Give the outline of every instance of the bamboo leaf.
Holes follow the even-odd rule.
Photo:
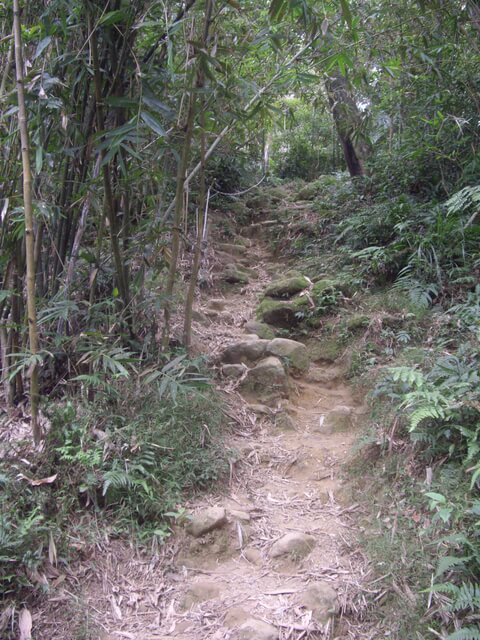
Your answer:
[[[348,0],[340,0],[340,3],[342,11],[342,16],[344,20],[351,29],[352,27],[352,16]]]
[[[141,114],[141,118],[150,129],[155,132],[158,136],[163,137],[165,136],[165,130],[159,122],[152,116],[148,113],[142,110]]]
[[[120,23],[126,21],[128,17],[124,10],[116,10],[105,13],[102,18],[99,19],[98,24],[100,26],[107,26]]]
[[[48,47],[52,40],[51,36],[46,36],[48,37],[43,38],[38,44],[34,55],[33,58],[36,59],[41,55],[44,50]]]

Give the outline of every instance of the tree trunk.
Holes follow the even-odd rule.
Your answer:
[[[18,116],[21,142],[21,149],[23,173],[23,193],[25,220],[25,224],[27,304],[27,309],[30,349],[33,359],[29,369],[30,385],[30,400],[33,438],[36,445],[41,439],[41,429],[38,418],[39,400],[38,365],[37,358],[38,350],[38,335],[36,315],[36,304],[35,297],[36,293],[35,272],[35,243],[33,223],[32,179],[27,118],[24,89],[24,74],[20,15],[19,0],[13,0],[15,56],[18,104],[19,109]]]
[[[339,71],[337,73],[327,78],[325,82],[328,98],[338,136],[342,145],[345,161],[350,174],[353,177],[365,175],[364,161],[367,156],[367,146],[354,140],[355,133],[358,131],[360,122],[360,113],[356,104],[347,80]]]

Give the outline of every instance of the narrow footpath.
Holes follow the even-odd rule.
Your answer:
[[[103,640],[126,638],[132,640],[298,640],[308,638],[365,638],[353,622],[360,583],[366,564],[357,548],[354,512],[358,506],[348,502],[348,493],[342,483],[342,465],[347,459],[356,436],[356,424],[365,409],[343,378],[342,359],[333,365],[310,363],[307,348],[293,340],[260,338],[254,310],[267,284],[284,275],[285,265],[276,264],[258,241],[239,239],[237,243],[216,248],[216,283],[223,283],[200,302],[196,316],[196,334],[204,350],[217,362],[219,387],[226,398],[231,431],[226,444],[231,451],[229,483],[222,494],[205,495],[186,507],[192,518],[188,524],[179,525],[171,541],[148,563],[138,557],[110,557],[111,565],[88,598],[94,610],[102,611]],[[250,275],[243,283],[241,273]]]

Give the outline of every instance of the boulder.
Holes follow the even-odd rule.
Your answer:
[[[198,322],[203,325],[210,325],[211,323],[210,319],[204,314],[201,311],[197,310],[192,310],[192,319],[193,321]]]
[[[230,509],[229,512],[230,517],[236,520],[238,520],[244,522],[250,522],[251,518],[249,513],[245,511],[234,509]]]
[[[288,277],[273,281],[265,290],[265,296],[276,298],[290,298],[304,290],[310,286],[310,282],[303,274],[298,276]]]
[[[294,371],[301,372],[308,370],[310,364],[310,360],[307,348],[303,344],[293,340],[281,338],[276,338],[267,344],[267,353],[271,355],[287,359],[289,365]]]
[[[269,207],[271,200],[269,195],[265,193],[260,193],[250,197],[246,202],[247,207],[251,209],[261,210]]]
[[[256,403],[257,404],[252,404],[248,405],[248,407],[251,411],[257,415],[264,415],[271,416],[272,414],[272,409],[264,404],[260,404]]]
[[[346,349],[345,345],[341,343],[341,338],[336,334],[331,335],[325,335],[319,339],[315,338],[307,341],[307,349],[310,355],[312,361],[320,361],[328,363],[333,363],[341,357]]]
[[[224,508],[220,507],[212,507],[201,511],[194,515],[187,526],[187,532],[191,535],[196,538],[200,537],[213,530],[218,529],[225,525],[227,522],[226,512]]]
[[[298,193],[298,199],[308,201],[314,200],[320,189],[320,188],[316,182],[305,185]]]
[[[196,604],[217,598],[220,596],[220,587],[215,582],[204,580],[200,580],[189,587],[181,603],[181,608],[185,611],[191,609]]]
[[[225,615],[224,622],[223,621],[224,626],[230,629],[238,627],[246,621],[250,619],[250,615],[241,607],[234,606],[229,608]]]
[[[223,311],[225,308],[227,304],[227,300],[223,299],[210,299],[207,303],[207,307],[210,309],[218,311]]]
[[[254,548],[248,548],[243,551],[244,558],[252,564],[257,565],[261,565],[263,560],[261,550]]]
[[[289,301],[280,301],[265,297],[257,308],[257,318],[261,321],[275,327],[286,328],[290,328],[298,325],[304,318],[309,306],[308,300],[306,296],[302,296]]]
[[[288,388],[288,381],[287,376],[281,361],[272,355],[260,361],[254,368],[249,370],[244,381],[244,385],[254,391],[261,393],[265,391],[270,392],[286,392]]]
[[[283,431],[295,431],[295,422],[291,416],[284,412],[279,412],[275,417],[275,426],[279,429]]]
[[[237,629],[231,636],[232,640],[278,640],[278,633],[277,628],[259,619],[250,618]]]
[[[360,314],[356,314],[348,318],[346,325],[348,330],[353,333],[363,329],[369,325],[370,321],[370,316]]]
[[[237,256],[244,256],[247,252],[247,247],[240,244],[221,243],[217,246],[222,251],[229,254]]]
[[[275,334],[273,330],[266,324],[255,320],[250,320],[244,325],[244,329],[250,333],[255,334],[260,338],[264,339],[271,340],[275,338]]]
[[[227,265],[227,266],[222,273],[222,279],[226,282],[230,284],[243,284],[245,285],[249,283],[249,275],[243,270],[239,268],[234,265]]]
[[[323,625],[327,624],[328,620],[338,612],[339,606],[337,594],[335,590],[327,583],[321,582],[310,584],[304,592],[299,595],[298,600],[298,605],[312,612],[312,619],[317,623]]]
[[[323,433],[329,434],[332,433],[345,432],[352,429],[354,422],[354,416],[352,408],[350,407],[339,405],[327,413],[323,425],[318,429]]]
[[[315,546],[316,542],[315,538],[311,535],[299,532],[292,532],[285,535],[273,544],[269,552],[269,556],[272,558],[278,558],[284,556],[290,556],[292,559],[299,560],[303,558],[309,554]]]
[[[229,379],[238,379],[243,375],[246,370],[245,366],[241,364],[226,364],[222,366],[221,372],[223,377]]]
[[[327,369],[311,367],[304,379],[308,382],[317,383],[327,388],[330,388],[336,385],[339,380],[341,379],[342,375],[340,371],[332,369]]]
[[[269,341],[257,339],[252,340],[248,340],[233,344],[228,346],[224,351],[221,358],[222,361],[228,364],[234,364],[251,363],[260,359],[265,353]]]
[[[334,290],[339,292],[346,296],[352,296],[355,292],[356,288],[351,281],[346,278],[323,278],[314,283],[312,290],[312,295],[313,299],[321,297],[322,294],[328,290]]]

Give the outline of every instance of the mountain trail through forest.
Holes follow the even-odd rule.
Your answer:
[[[350,504],[342,480],[342,469],[356,437],[356,425],[366,408],[343,378],[342,359],[333,365],[303,364],[284,372],[285,359],[267,355],[270,343],[249,333],[259,296],[275,276],[282,276],[286,266],[276,263],[261,242],[248,240],[249,284],[223,285],[214,298],[202,293],[195,324],[203,349],[218,365],[221,391],[227,399],[227,412],[232,428],[226,442],[230,453],[230,478],[223,494],[202,495],[186,506],[193,519],[177,526],[173,538],[149,559],[111,542],[107,553],[98,556],[83,603],[103,630],[102,640],[124,638],[131,640],[258,640],[367,637],[358,631],[355,612],[362,608],[360,584],[368,566],[356,543],[355,504]],[[219,268],[231,270],[242,263],[236,248],[243,245],[221,246]],[[249,354],[249,349],[267,349],[260,360]],[[294,342],[304,357],[308,351]],[[276,339],[275,344],[283,345],[290,341]]]

